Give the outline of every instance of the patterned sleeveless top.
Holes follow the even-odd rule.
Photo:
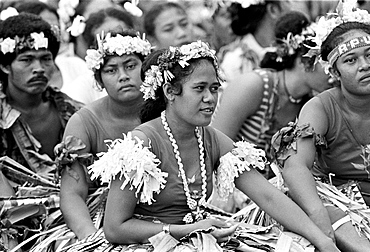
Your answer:
[[[256,69],[255,72],[259,74],[263,81],[264,88],[263,89],[263,97],[260,106],[256,112],[245,120],[237,135],[236,141],[239,141],[243,139],[252,143],[256,144],[258,148],[265,150],[267,155],[270,153],[271,138],[274,133],[278,130],[275,124],[275,112],[277,108],[278,100],[278,91],[279,79],[276,71],[269,69]]]

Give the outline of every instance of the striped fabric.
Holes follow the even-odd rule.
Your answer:
[[[278,90],[278,83],[279,85],[277,73],[271,70],[263,69],[258,69],[253,70],[260,75],[262,79],[264,84],[264,88],[262,102],[255,114],[247,118],[244,122],[237,136],[237,142],[243,139],[252,143],[256,144],[258,148],[265,150],[267,155],[269,154],[270,145],[270,141],[272,136],[274,132],[273,125],[274,114],[277,107],[278,95],[277,88]]]

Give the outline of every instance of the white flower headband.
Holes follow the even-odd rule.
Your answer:
[[[27,47],[28,48],[37,50],[41,48],[47,48],[48,46],[48,39],[44,37],[44,32],[38,33],[35,32],[26,37],[21,37],[15,36],[14,40],[13,38],[0,39],[0,49],[3,54],[9,53],[13,53],[16,49],[20,50]]]
[[[125,54],[131,54],[136,53],[140,54],[144,56],[148,55],[151,51],[152,47],[150,43],[145,39],[145,34],[142,39],[139,36],[135,37],[127,36],[123,36],[119,34],[112,36],[109,32],[105,37],[103,33],[101,37],[98,33],[97,38],[98,49],[87,49],[87,54],[85,58],[87,65],[90,70],[95,71],[99,70],[101,66],[104,62],[104,57],[108,55],[115,55],[121,56]]]
[[[222,80],[221,74],[218,67],[217,60],[214,50],[211,50],[207,44],[201,41],[197,41],[180,47],[174,47],[170,46],[166,51],[159,56],[157,61],[158,65],[151,65],[151,68],[145,72],[145,78],[141,87],[140,90],[144,95],[144,100],[151,99],[156,99],[155,91],[165,83],[170,82],[175,76],[170,72],[170,68],[173,68],[175,64],[179,64],[183,68],[189,65],[188,61],[192,59],[204,57],[208,57],[213,59],[213,63],[217,71],[218,77]]]
[[[357,8],[357,0],[341,0],[338,4],[336,11],[336,13],[328,13],[324,16],[320,18],[317,22],[312,24],[314,30],[316,35],[311,37],[310,40],[314,42],[317,46],[311,47],[307,55],[308,57],[316,56],[316,62],[320,62],[323,66],[326,73],[329,73],[329,69],[332,65],[327,61],[322,60],[321,55],[321,50],[322,44],[328,36],[333,30],[333,29],[341,24],[349,22],[354,22],[365,23],[370,24],[370,14],[365,10]]]

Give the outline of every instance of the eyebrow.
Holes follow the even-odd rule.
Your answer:
[[[17,55],[17,57],[39,57],[52,56],[52,53],[50,51],[46,51],[41,53],[36,53],[36,54],[32,52],[28,51],[27,51],[25,52],[24,52],[20,54]]]
[[[138,62],[141,60],[139,59],[138,59],[132,55],[130,55],[132,54],[128,55],[126,59],[122,61],[122,64],[126,64],[132,62],[130,61]],[[117,65],[119,63],[115,62],[113,63],[110,61],[106,63],[105,66],[113,65]]]

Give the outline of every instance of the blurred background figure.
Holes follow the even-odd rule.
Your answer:
[[[215,49],[217,53],[223,46],[227,45],[236,39],[237,36],[234,33],[231,27],[231,14],[228,10],[228,4],[221,1],[216,5],[216,6],[214,11],[212,15],[212,20],[213,28],[212,26],[213,32],[212,30],[211,44],[214,49]]]
[[[162,1],[152,2],[152,4],[144,14],[143,21],[143,32],[147,35],[149,40],[154,45],[156,50],[158,49],[166,48],[169,46],[180,46],[193,41],[193,25],[190,21],[187,13],[181,2]]]
[[[339,0],[291,0],[292,9],[299,11],[300,11],[306,14],[310,21],[316,21],[317,18],[326,14],[326,13],[334,11],[337,5],[338,1]]]
[[[101,9],[96,12],[91,13],[89,17],[87,18],[85,27],[82,35],[85,45],[90,49],[96,41],[96,34],[105,34],[109,32],[121,32],[133,29],[135,26],[135,21],[131,14],[121,8],[111,7]],[[97,84],[91,71],[86,72],[81,74],[71,82],[64,86],[62,90],[74,99],[86,104],[88,104],[98,99],[107,95],[106,91]],[[86,51],[84,55],[86,56]]]
[[[255,1],[249,5],[243,5],[237,2],[232,2],[228,9],[231,16],[231,27],[233,32],[237,37],[235,41],[222,48],[219,53],[220,65],[225,74],[226,80],[221,91],[227,86],[239,81],[245,79],[245,74],[258,67],[261,60],[274,40],[274,29],[277,19],[291,8],[289,1],[284,0],[268,1],[260,0],[262,1]],[[222,99],[221,94],[219,99]]]

